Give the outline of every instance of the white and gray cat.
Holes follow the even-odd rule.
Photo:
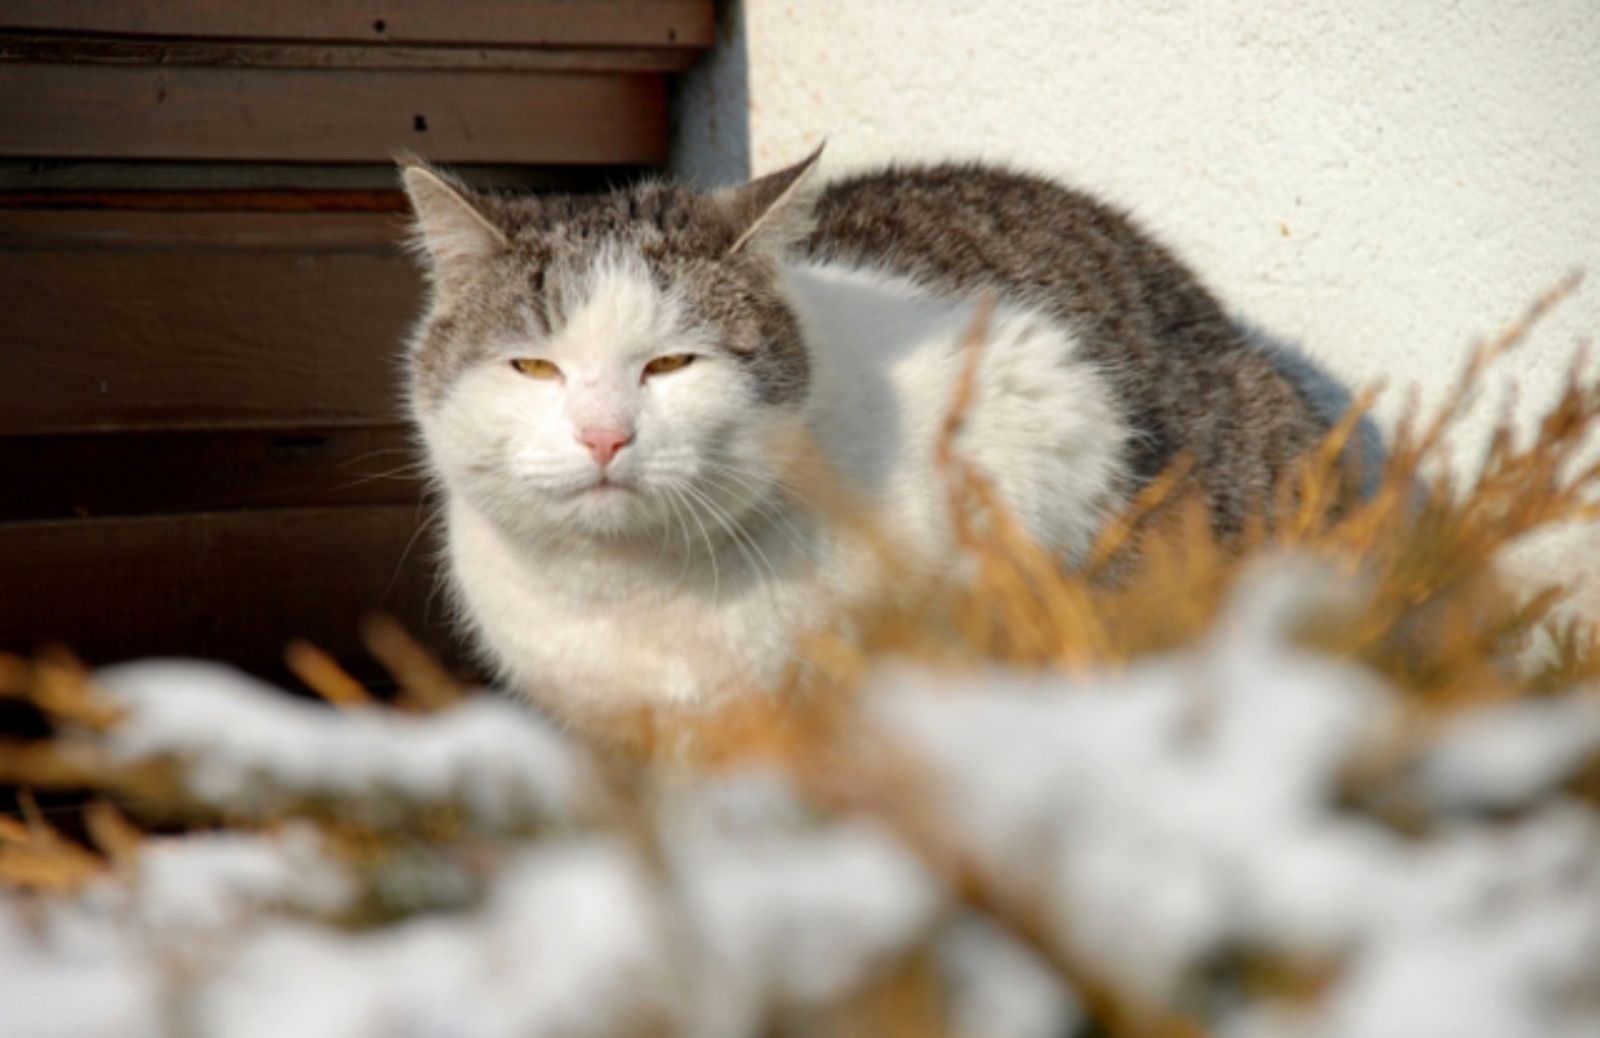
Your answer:
[[[421,164],[403,170],[431,295],[410,352],[411,406],[444,501],[448,571],[465,619],[504,680],[557,716],[580,722],[644,704],[699,704],[777,681],[792,661],[799,636],[873,589],[874,551],[789,477],[797,444],[814,449],[912,568],[935,573],[956,555],[934,444],[951,402],[979,294],[995,298],[972,404],[958,446],[988,476],[1033,537],[1069,563],[1083,555],[1107,517],[1180,451],[1195,457],[1194,478],[1222,535],[1235,531],[1288,465],[1321,438],[1327,425],[1297,385],[1244,339],[1186,267],[1110,207],[1042,178],[971,164],[887,169],[816,187],[816,156],[743,186],[707,193],[656,183],[594,196],[501,197],[477,194]]]

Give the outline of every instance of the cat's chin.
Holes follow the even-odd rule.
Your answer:
[[[668,529],[670,519],[648,493],[627,484],[603,483],[568,493],[542,517],[543,532],[574,541],[611,545],[627,541],[657,542]]]
[[[569,514],[571,523],[582,530],[604,539],[642,535],[659,524],[640,492],[632,488],[610,484],[602,484],[582,490],[569,501]]]

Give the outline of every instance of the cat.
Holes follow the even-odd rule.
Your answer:
[[[554,716],[577,726],[647,705],[704,706],[780,680],[794,661],[798,638],[876,587],[875,551],[790,475],[798,446],[814,452],[915,573],[940,573],[957,554],[935,451],[984,296],[990,300],[971,404],[956,447],[989,480],[1029,534],[1069,565],[1083,559],[1106,520],[1181,452],[1193,457],[1192,478],[1220,535],[1235,534],[1292,462],[1320,441],[1329,426],[1295,383],[1240,332],[1186,267],[1113,207],[1042,177],[974,163],[885,168],[818,185],[820,153],[744,185],[704,193],[656,181],[594,196],[481,195],[418,161],[401,164],[429,292],[409,353],[409,405],[443,500],[449,579],[467,623],[499,677]]]

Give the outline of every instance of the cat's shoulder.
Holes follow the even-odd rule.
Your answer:
[[[1059,235],[1063,228],[1078,226],[1086,232],[1104,233],[1108,227],[1134,229],[1128,214],[1092,194],[1045,175],[990,162],[956,160],[931,163],[897,163],[843,175],[820,187],[814,210],[815,225],[808,247],[823,252],[856,239],[882,238],[919,227],[940,227],[988,236],[1013,235],[1046,225]]]
[[[1099,284],[1118,268],[1137,271],[1142,279],[1187,291],[1194,287],[1179,261],[1155,242],[1129,213],[1109,201],[1049,176],[989,162],[950,161],[924,164],[894,164],[844,175],[817,189],[811,233],[801,247],[810,258],[885,267],[952,290],[967,291],[986,283],[1030,294],[1066,280],[1080,286]]]

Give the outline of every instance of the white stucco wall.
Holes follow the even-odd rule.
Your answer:
[[[832,172],[893,158],[988,157],[1056,174],[1125,206],[1191,262],[1231,308],[1294,340],[1352,383],[1417,384],[1428,401],[1448,384],[1469,341],[1504,324],[1536,292],[1578,265],[1592,268],[1586,287],[1541,328],[1515,364],[1527,406],[1546,398],[1581,334],[1600,330],[1600,0],[1309,0],[1305,2],[1062,0],[744,0],[717,55],[684,86],[678,171],[704,181],[726,181],[795,160],[825,136]],[[1402,408],[1402,393],[1390,391],[1378,414],[1391,422]]]

